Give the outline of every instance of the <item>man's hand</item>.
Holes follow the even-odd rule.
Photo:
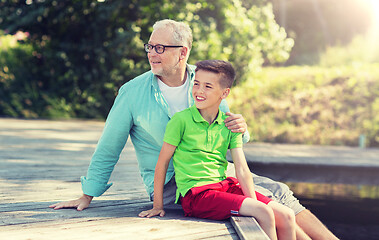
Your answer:
[[[245,120],[241,114],[235,114],[228,112],[226,113],[225,114],[230,117],[227,117],[224,122],[226,127],[233,132],[237,132],[244,133],[247,129],[247,125]]]
[[[163,217],[165,214],[165,212],[163,208],[155,208],[145,211],[143,211],[137,216],[142,217],[146,217],[148,218],[159,215],[161,217]]]
[[[88,207],[94,197],[83,194],[83,196],[78,199],[69,201],[62,202],[50,205],[49,207],[54,209],[55,210],[63,208],[75,208],[79,211],[81,211]]]

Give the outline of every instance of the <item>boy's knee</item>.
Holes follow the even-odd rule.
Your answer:
[[[252,216],[256,218],[258,222],[262,221],[267,222],[275,222],[275,215],[273,209],[267,205],[261,202],[247,198],[241,207],[240,211],[241,215]]]
[[[262,214],[260,214],[261,218],[265,221],[272,222],[270,223],[275,223],[275,215],[273,210],[265,204],[263,202],[260,206],[260,209],[259,209]]]
[[[282,227],[287,228],[289,227],[294,228],[296,224],[296,220],[294,212],[290,209],[286,207],[284,207],[279,210],[279,211],[276,212],[277,225],[279,225],[276,227]]]

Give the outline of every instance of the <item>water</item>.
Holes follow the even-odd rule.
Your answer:
[[[375,185],[334,184],[306,183],[300,183],[286,182],[299,199],[303,205],[313,212],[338,238],[345,240],[358,240],[362,239],[369,240],[379,240],[379,186]]]

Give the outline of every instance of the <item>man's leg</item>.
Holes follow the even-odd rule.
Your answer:
[[[296,221],[299,226],[314,240],[334,240],[339,239],[323,225],[319,219],[308,210],[307,209],[302,211],[296,215]]]
[[[321,222],[321,221],[308,210],[300,204],[297,198],[293,196],[293,192],[288,188],[288,186],[280,182],[274,181],[271,179],[253,174],[255,187],[255,190],[260,193],[271,198],[277,202],[282,204],[290,208],[294,211],[297,224],[303,229],[305,233],[313,239],[337,239]],[[234,164],[229,163],[227,171],[227,176],[235,176]]]
[[[339,239],[333,235],[319,219],[308,210],[303,207],[299,202],[297,198],[293,196],[293,192],[288,188],[288,186],[280,182],[277,182],[265,177],[263,177],[253,174],[254,178],[254,183],[259,186],[271,191],[272,193],[270,197],[276,201],[292,209],[295,213],[296,222],[303,230],[307,235],[313,239],[321,239],[325,240],[330,239]],[[255,189],[259,192],[259,188]]]

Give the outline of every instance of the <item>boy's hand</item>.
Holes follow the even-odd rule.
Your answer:
[[[245,120],[241,114],[235,114],[228,112],[226,113],[225,114],[230,117],[227,117],[224,122],[226,127],[233,132],[237,132],[244,133],[247,129],[247,125]]]
[[[50,205],[49,207],[54,209],[55,210],[63,208],[75,208],[79,211],[81,211],[88,207],[94,197],[83,194],[83,196],[78,199],[69,201],[62,202]]]
[[[161,217],[163,217],[165,214],[165,212],[163,208],[154,208],[146,211],[142,211],[139,215],[139,217],[146,217],[148,218],[159,215]]]

